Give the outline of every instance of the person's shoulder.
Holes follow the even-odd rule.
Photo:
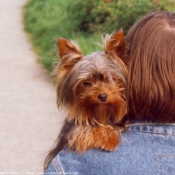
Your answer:
[[[82,153],[78,153],[74,151],[70,151],[66,149],[62,150],[54,159],[55,159],[55,163],[58,167],[58,169],[62,169],[63,174],[64,173],[81,174],[79,175],[90,174],[95,175],[118,174],[125,166],[124,164],[132,157],[128,155],[130,152],[127,148],[123,150],[125,146],[123,145],[121,151],[121,146],[120,146],[114,151],[106,151],[98,149],[87,150],[86,152]]]
[[[132,170],[132,174],[137,174],[138,169],[138,165],[140,165],[140,163],[145,164],[145,157],[151,157],[149,156],[145,156],[145,145],[147,141],[147,136],[145,139],[142,132],[138,132],[126,131],[121,137],[121,142],[115,151],[106,151],[98,149],[87,150],[85,153],[79,153],[65,149],[58,153],[56,157],[53,159],[51,164],[48,168],[48,172],[55,172],[65,174],[67,173],[83,175],[86,174],[98,175],[115,174],[130,174],[131,168]],[[47,175],[49,174],[44,174]]]

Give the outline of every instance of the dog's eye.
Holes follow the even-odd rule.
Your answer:
[[[112,82],[114,83],[118,83],[118,81],[119,81],[117,77],[112,77]]]
[[[92,84],[92,83],[88,81],[85,81],[83,82],[84,86],[91,86]]]
[[[113,82],[114,81],[118,81],[119,80],[115,77],[112,77]]]

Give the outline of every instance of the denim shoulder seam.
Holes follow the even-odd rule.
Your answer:
[[[168,123],[164,124],[160,123],[134,123],[136,124],[131,124],[126,126],[126,130],[136,132],[148,133],[153,134],[164,135],[175,136],[175,125],[173,122],[172,124]]]
[[[135,123],[127,124],[126,127],[127,128],[134,126],[163,126],[161,125],[166,126],[175,126],[175,123],[153,123],[147,122],[143,122],[141,123],[137,122]]]
[[[150,134],[159,135],[170,136],[174,137],[175,135],[175,134],[169,134],[165,133],[153,132],[146,131],[142,131],[131,129],[129,131],[137,132]]]
[[[59,164],[58,159],[57,161],[57,157],[55,157],[52,162],[53,162],[53,165],[56,171],[56,173],[61,174],[59,173],[63,174],[63,172],[60,165]]]

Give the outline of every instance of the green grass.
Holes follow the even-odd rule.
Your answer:
[[[50,1],[42,0],[30,0],[24,8],[24,21],[25,29],[29,34],[35,50],[40,57],[40,60],[49,71],[53,70],[52,69],[52,65],[54,61],[57,57],[57,40],[58,36],[74,40],[79,43],[80,46],[84,55],[91,53],[92,51],[103,50],[100,46],[93,44],[93,42],[97,43],[101,42],[101,34],[90,35],[82,33],[78,33],[74,31],[74,27],[69,19],[69,14],[68,10],[69,6],[74,5],[75,0],[48,0]]]

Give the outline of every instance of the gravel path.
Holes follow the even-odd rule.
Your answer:
[[[65,113],[57,110],[55,90],[51,82],[50,83],[45,71],[39,63],[37,63],[37,57],[32,51],[31,46],[27,37],[23,30],[22,19],[22,7],[26,2],[26,0],[0,0],[0,34],[1,38],[0,43],[0,173],[5,172],[10,175],[14,172],[19,172],[18,174],[24,175],[28,172],[35,174],[41,173],[43,168],[43,162],[48,150],[53,143],[60,129]]]

